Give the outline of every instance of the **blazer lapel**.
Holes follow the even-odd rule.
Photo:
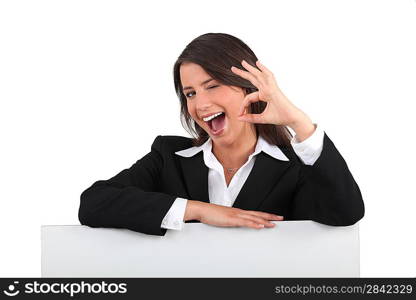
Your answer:
[[[203,160],[203,151],[202,151],[191,157],[185,157],[179,156],[179,159],[182,170],[183,176],[188,194],[191,200],[197,200],[209,203],[208,186],[208,169],[205,164]]]
[[[247,179],[239,193],[232,207],[234,207],[246,210],[257,210],[261,204],[263,202],[282,176],[291,165],[292,161],[284,161],[276,159],[261,151],[257,156],[253,167]]]

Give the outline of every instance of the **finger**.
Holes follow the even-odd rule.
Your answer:
[[[243,114],[245,109],[252,103],[254,103],[260,101],[259,96],[259,91],[251,93],[247,95],[246,95],[241,104],[240,109],[238,116],[244,115]]]
[[[241,216],[244,218],[247,218],[251,220],[256,221],[256,222],[264,225],[265,227],[270,228],[277,226],[275,225],[277,224],[270,221],[279,221],[281,220],[276,220],[260,217],[254,215],[246,214]],[[254,218],[256,219],[251,219]]]
[[[231,69],[231,71],[245,79],[249,81],[255,86],[258,88],[259,88],[260,84],[254,75],[248,72],[238,68],[234,66],[232,66]]]
[[[265,124],[266,122],[263,118],[263,114],[246,114],[242,116],[239,116],[237,119],[240,121],[252,123],[261,124]]]
[[[241,65],[251,73],[258,79],[263,75],[261,71],[244,60],[242,60]]]
[[[233,206],[233,210],[237,211],[241,214],[249,214],[259,216],[269,220],[283,220],[284,218],[284,216],[266,212],[260,211],[250,210],[246,210],[238,208],[234,208]]]
[[[238,216],[238,217],[249,220],[253,221],[259,224],[263,224],[266,227],[270,228],[275,226],[275,224],[268,221],[260,217],[248,214],[242,214]]]
[[[263,85],[267,85],[267,84],[271,78],[272,77],[270,77],[272,73],[269,70],[268,73],[266,73],[261,70],[258,69],[257,62],[256,63],[257,68],[253,66],[244,60],[242,61],[242,65],[252,73],[254,74],[259,83]]]
[[[272,72],[258,60],[256,62],[257,67],[263,72],[263,73],[268,75],[269,76],[274,76]]]
[[[248,219],[240,218],[239,218],[237,222],[237,226],[242,227],[247,227],[256,229],[260,229],[265,227],[265,225],[264,224],[260,224],[254,221]]]
[[[243,211],[247,214],[258,216],[263,218],[267,220],[273,220],[280,221],[284,219],[284,217],[283,216],[269,213],[257,211]]]

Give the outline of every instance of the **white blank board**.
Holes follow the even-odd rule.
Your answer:
[[[358,224],[345,227],[336,227],[324,225],[311,221],[281,221],[274,228],[256,229],[237,227],[230,228],[212,226],[201,223],[186,223],[182,231],[168,230],[165,236],[156,236],[144,234],[125,229],[99,228],[77,225],[41,226],[41,255],[42,277],[359,277],[359,237]]]

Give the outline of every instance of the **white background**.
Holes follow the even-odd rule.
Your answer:
[[[272,70],[283,92],[325,130],[342,154],[361,189],[366,207],[366,215],[360,222],[361,254],[361,273],[362,277],[403,276],[416,276],[415,211],[415,171],[414,104],[416,100],[416,4],[415,0],[299,1],[222,1],[0,1],[0,129],[1,135],[0,158],[0,231],[2,240],[0,250],[0,277],[40,276],[40,225],[79,224],[77,216],[80,193],[98,179],[108,179],[146,154],[156,135],[187,135],[179,121],[179,103],[174,90],[172,71],[174,60],[192,39],[206,32],[223,32],[237,36],[250,46],[265,66]]]

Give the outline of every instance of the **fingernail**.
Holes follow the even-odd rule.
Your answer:
[[[260,229],[261,228],[264,228],[264,225],[263,224],[259,224]]]

